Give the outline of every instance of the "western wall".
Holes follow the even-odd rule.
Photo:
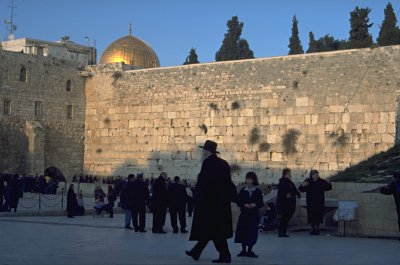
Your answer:
[[[370,49],[364,49],[257,59],[138,70],[124,70],[122,65],[100,65],[86,67],[85,97],[86,103],[83,169],[85,173],[104,176],[143,172],[149,177],[156,176],[162,171],[167,171],[171,176],[178,175],[184,178],[195,178],[200,166],[200,151],[198,147],[207,139],[218,141],[221,156],[231,164],[233,178],[240,182],[246,170],[255,170],[263,182],[276,181],[283,167],[293,168],[295,177],[305,176],[311,167],[320,170],[323,176],[327,176],[392,147],[399,138],[396,134],[397,105],[400,93],[400,45]]]

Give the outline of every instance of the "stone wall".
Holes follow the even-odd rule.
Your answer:
[[[50,166],[56,166],[67,176],[82,173],[84,143],[84,109],[85,105],[84,88],[84,78],[80,76],[77,64],[42,56],[24,54],[6,51],[0,51],[0,172],[14,172],[30,174],[43,174],[44,169]],[[11,114],[4,114],[4,108],[5,100],[9,100],[11,104]],[[26,70],[26,81],[20,81],[20,72],[23,66]],[[72,119],[67,119],[67,105],[72,105]],[[35,113],[35,101],[41,102],[41,113]],[[72,81],[70,92],[66,89],[68,80]]]
[[[244,173],[249,169],[256,171],[263,182],[273,182],[279,177],[282,167],[294,168],[294,176],[301,177],[312,167],[320,170],[325,176],[359,162],[376,153],[386,150],[395,144],[396,124],[396,98],[400,90],[400,45],[380,48],[355,50],[193,65],[129,71],[124,71],[113,66],[109,69],[103,65],[89,68],[91,77],[86,80],[85,152],[84,169],[87,173],[102,175],[116,175],[142,171],[148,176],[155,176],[163,171],[186,178],[194,178],[199,170],[199,146],[208,138],[217,141],[223,158],[234,165],[233,175],[236,181],[241,180]]]

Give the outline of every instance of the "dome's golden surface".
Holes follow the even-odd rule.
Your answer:
[[[152,48],[143,41],[133,36],[129,35],[115,41],[110,45],[106,48],[101,57],[99,63],[104,64],[119,62],[123,62],[130,65],[141,68],[154,68],[160,66],[159,60],[156,54]]]

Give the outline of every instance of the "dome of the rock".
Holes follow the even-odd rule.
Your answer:
[[[152,68],[159,67],[160,63],[158,58],[156,54],[152,48],[142,40],[131,35],[128,35],[117,40],[112,43],[106,48],[101,56],[99,63],[102,64],[106,64],[120,62],[140,68]]]

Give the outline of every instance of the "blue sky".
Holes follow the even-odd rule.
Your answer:
[[[99,55],[113,41],[128,34],[128,24],[133,23],[133,34],[149,43],[158,55],[162,66],[181,65],[192,47],[196,48],[200,62],[212,62],[226,32],[226,21],[236,14],[244,24],[243,37],[247,39],[256,57],[268,57],[288,54],[288,42],[291,32],[292,16],[297,14],[301,40],[305,51],[308,46],[308,32],[312,30],[317,38],[329,33],[336,38],[348,38],[350,11],[357,7],[371,7],[370,22],[374,23],[371,32],[375,40],[384,16],[383,11],[388,1],[382,0],[222,0],[68,0],[15,0],[17,7],[15,21],[18,28],[15,34],[17,38],[26,37],[47,40],[59,40],[61,36],[69,35],[73,41],[86,44],[85,36],[89,36],[91,41],[95,40]],[[0,20],[8,19],[10,12],[9,5],[11,0],[0,0]],[[392,0],[395,11],[399,18],[400,0]],[[0,36],[3,40],[6,34],[5,24],[1,23]]]

